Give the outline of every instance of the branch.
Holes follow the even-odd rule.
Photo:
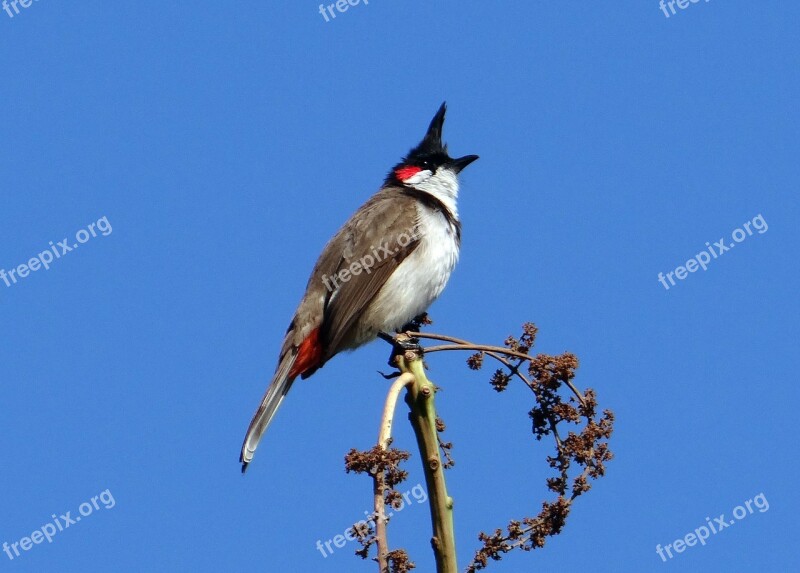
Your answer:
[[[428,491],[433,533],[431,541],[436,561],[437,573],[457,573],[458,569],[456,556],[453,520],[453,499],[448,495],[444,475],[444,465],[441,460],[437,427],[437,416],[434,403],[435,387],[426,377],[421,356],[414,352],[406,352],[404,356],[398,356],[398,365],[403,373],[412,373],[414,382],[409,388],[405,399],[411,410],[409,417],[416,436],[423,463],[423,468]]]
[[[431,333],[413,332],[407,332],[406,335],[416,338],[424,338],[452,342],[452,345],[441,345],[424,348],[424,353],[430,353],[439,351],[458,350],[471,350],[483,352],[501,362],[510,369],[513,373],[519,377],[534,391],[534,386],[531,381],[520,373],[517,368],[522,364],[513,365],[508,361],[498,355],[501,354],[517,358],[524,362],[532,359],[529,354],[518,352],[507,348],[496,346],[475,344],[468,341],[448,336]],[[583,406],[585,404],[585,397],[570,380],[564,381]]]
[[[385,512],[385,493],[387,486],[384,471],[373,474],[373,491],[376,533],[377,557],[380,573],[389,572],[389,547],[387,529],[387,518]],[[414,376],[409,373],[405,373],[395,380],[388,393],[385,404],[378,437],[378,446],[384,451],[388,450],[392,440],[391,435],[392,431],[393,419],[397,401],[400,393],[404,388],[414,383]]]
[[[414,384],[414,375],[407,371],[397,378],[388,392],[384,408],[378,439],[378,443],[383,449],[387,449],[390,444],[393,422],[393,418],[398,398],[401,391],[406,387]]]

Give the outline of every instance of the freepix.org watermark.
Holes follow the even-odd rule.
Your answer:
[[[9,288],[20,280],[28,277],[31,273],[42,269],[49,270],[51,264],[73,250],[86,243],[94,237],[111,235],[113,228],[105,216],[94,223],[89,224],[87,228],[79,230],[75,235],[75,242],[70,245],[69,238],[65,238],[55,244],[51,240],[49,243],[50,247],[29,260],[29,261],[7,271],[0,267],[0,280]]]
[[[341,283],[347,283],[353,277],[362,273],[371,274],[373,267],[382,261],[392,256],[400,250],[390,248],[392,242],[382,241],[378,248],[370,247],[371,254],[367,254],[350,264],[349,267],[341,269],[338,273],[332,276],[324,275],[322,280],[329,292],[333,292],[339,288]],[[417,226],[397,235],[395,242],[400,248],[404,248],[412,242],[421,238],[421,231]]]
[[[358,5],[362,0],[337,0],[337,1],[326,6],[323,4],[319,4],[319,13],[322,15],[326,22],[336,18],[337,14],[336,12],[340,13],[344,13],[351,7]],[[369,5],[369,0],[363,0],[364,5]],[[328,14],[330,14],[330,19],[328,15]]]
[[[29,8],[34,2],[39,0],[2,0],[2,8],[7,14],[11,19],[16,15],[20,14],[20,7],[25,8]]]
[[[677,13],[675,8],[676,4],[681,11],[687,9],[690,5],[699,3],[702,0],[659,0],[659,7],[664,14],[666,18]],[[708,0],[704,0],[704,4],[710,1]]]
[[[754,512],[754,506],[761,514],[769,510],[769,504],[763,492],[732,509],[733,519],[727,520],[725,514],[721,514],[712,521],[710,517],[706,517],[706,525],[702,525],[684,536],[663,547],[659,543],[656,547],[656,552],[663,562],[674,557],[672,550],[677,554],[683,553],[687,547],[692,547],[698,544],[704,546],[712,534],[714,535],[735,524]]]
[[[322,556],[326,558],[334,552],[333,545],[337,548],[343,548],[348,541],[353,541],[357,539],[355,527],[364,528],[371,524],[374,528],[374,521],[371,519],[358,521],[354,526],[347,528],[342,534],[338,534],[323,543],[321,539],[316,541],[316,548],[321,552]],[[428,496],[422,484],[418,484],[401,495],[401,499],[395,507],[395,511],[386,514],[387,521],[396,513],[400,512],[407,506],[411,506],[411,496],[419,505],[427,502]],[[371,514],[365,510],[365,515],[369,518]],[[326,554],[325,547],[328,551]]]
[[[72,518],[72,512],[68,511],[58,517],[52,513],[52,520],[31,533],[30,536],[23,537],[18,541],[11,543],[3,542],[2,549],[10,560],[20,557],[22,553],[31,550],[34,546],[42,543],[46,540],[51,544],[55,535],[80,522],[83,517],[88,517],[101,508],[108,510],[116,506],[116,502],[109,488],[78,506],[78,515]]]
[[[768,229],[768,225],[760,213],[750,221],[744,223],[741,228],[735,229],[731,235],[733,242],[726,245],[724,236],[712,245],[708,242],[704,243],[707,248],[688,260],[684,265],[679,266],[673,271],[666,273],[658,272],[658,281],[668,290],[677,284],[673,276],[679,280],[685,280],[689,273],[694,273],[700,268],[706,272],[709,263],[733,248],[739,243],[743,242],[746,238],[754,235],[754,230],[761,234],[765,233]]]

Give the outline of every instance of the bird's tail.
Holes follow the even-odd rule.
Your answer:
[[[285,353],[280,362],[272,380],[262,400],[251,421],[243,443],[240,458],[241,465],[243,474],[252,460],[256,449],[265,431],[292,385],[296,375],[292,370],[298,354],[290,351]]]

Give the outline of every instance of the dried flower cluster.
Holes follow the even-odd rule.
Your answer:
[[[406,551],[402,549],[398,549],[389,552],[387,556],[390,573],[407,573],[416,567],[414,563],[410,561]]]
[[[379,444],[367,451],[359,451],[352,448],[345,457],[345,473],[366,473],[374,478],[382,474],[385,487],[384,497],[386,505],[390,505],[397,509],[402,503],[402,495],[393,488],[407,478],[408,474],[405,470],[400,469],[400,463],[409,459],[411,455],[408,451],[400,450],[395,448],[383,449]]]
[[[394,488],[407,478],[408,473],[400,468],[400,463],[409,459],[411,453],[394,448],[383,449],[379,444],[367,451],[359,451],[352,448],[345,457],[345,473],[365,473],[371,476],[376,486],[383,490],[384,504],[398,510],[403,504],[402,494]],[[354,534],[362,547],[354,552],[363,559],[367,559],[371,546],[377,543],[377,529],[371,525],[381,519],[388,521],[388,517],[381,517],[376,513],[372,513],[368,522],[353,525]],[[397,548],[386,555],[388,566],[388,573],[407,573],[415,568],[415,563],[411,562],[405,550]]]
[[[466,572],[471,573],[485,568],[490,560],[500,560],[504,554],[517,548],[527,551],[544,546],[547,537],[561,532],[574,500],[591,488],[588,478],[597,479],[605,474],[605,463],[613,458],[607,442],[612,433],[614,417],[612,411],[606,410],[598,418],[596,397],[593,390],[588,389],[581,395],[571,383],[578,365],[578,359],[570,353],[554,356],[542,354],[523,358],[518,354],[527,354],[533,346],[537,330],[533,323],[523,325],[523,335],[518,339],[510,336],[505,342],[506,347],[514,357],[514,361],[501,359],[507,370],[497,370],[490,379],[491,386],[498,392],[504,391],[512,377],[516,375],[526,383],[535,395],[536,405],[529,413],[532,423],[532,433],[538,441],[547,436],[553,436],[556,449],[555,455],[547,458],[550,467],[556,470],[557,475],[547,479],[547,487],[559,496],[552,502],[544,501],[539,515],[509,522],[506,533],[497,528],[493,534],[479,533],[479,539],[484,545],[477,552]],[[480,352],[467,359],[468,367],[476,370],[481,368],[485,352]],[[562,439],[560,430],[565,425],[575,425],[579,431],[569,430],[566,437]],[[570,482],[570,470],[573,464],[584,469]],[[568,399],[563,399],[565,385],[573,392]],[[527,377],[518,369],[527,362]]]
[[[366,521],[361,521],[351,526],[354,536],[362,547],[354,552],[363,559],[367,559],[371,546],[377,542],[376,535],[376,531],[374,526],[375,520],[380,518],[374,512],[367,517]]]

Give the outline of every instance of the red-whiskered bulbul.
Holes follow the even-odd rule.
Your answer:
[[[375,339],[379,334],[395,332],[422,314],[444,289],[459,256],[461,228],[457,210],[458,174],[479,156],[469,155],[456,159],[451,158],[442,142],[442,130],[446,109],[444,102],[431,122],[424,139],[388,174],[381,189],[356,211],[325,247],[312,272],[303,297],[286,333],[274,376],[249,426],[240,455],[243,473],[251,461],[262,436],[295,379],[309,377],[340,351],[354,349]]]

